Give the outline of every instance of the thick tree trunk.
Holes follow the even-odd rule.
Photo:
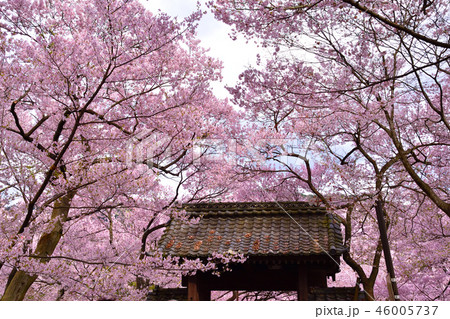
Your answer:
[[[75,194],[74,191],[65,195],[56,201],[55,202],[52,213],[51,220],[54,224],[51,231],[42,235],[39,240],[35,249],[34,256],[41,259],[41,262],[45,263],[49,261],[49,258],[44,258],[52,255],[62,236],[62,232],[63,224],[67,219],[71,201]],[[27,292],[38,276],[29,274],[21,270],[17,270],[7,286],[1,300],[15,301],[19,300],[23,300]]]
[[[36,275],[29,275],[23,271],[17,271],[8,286],[1,300],[4,301],[16,301],[24,299],[26,293],[37,277]]]
[[[368,301],[375,301],[374,296],[374,282],[367,282],[369,283],[363,284],[363,288],[365,293],[365,300]]]

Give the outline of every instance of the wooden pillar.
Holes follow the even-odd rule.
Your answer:
[[[195,276],[190,276],[187,278],[188,280],[187,286],[188,290],[188,301],[209,301],[210,299],[210,291],[207,286],[203,283],[199,275],[193,275]]]
[[[298,300],[301,301],[307,301],[308,299],[309,290],[308,283],[308,271],[307,267],[303,266],[299,266],[298,271],[298,286],[297,290]]]
[[[310,269],[308,272],[308,286],[311,287],[315,287],[326,288],[327,286],[327,276],[325,270],[319,269]]]

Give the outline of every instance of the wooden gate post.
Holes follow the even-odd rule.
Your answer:
[[[195,275],[193,276],[189,276],[188,278],[188,282],[187,286],[188,290],[188,300],[191,301],[210,301],[210,291],[206,285],[202,281],[199,275]]]
[[[299,266],[298,271],[298,286],[297,293],[299,302],[300,301],[307,301],[308,299],[308,276],[307,267],[303,266]]]

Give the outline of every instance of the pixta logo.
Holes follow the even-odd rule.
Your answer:
[[[137,165],[145,164],[150,168],[155,165],[154,158],[164,158],[164,154],[170,154],[171,150],[170,138],[166,134],[144,130],[145,131],[140,132],[128,141],[126,145],[126,165],[129,167],[133,167]]]
[[[128,167],[145,164],[150,168],[155,167],[156,163],[170,163],[171,157],[177,154],[184,153],[187,159],[192,163],[199,165],[209,162],[220,162],[238,165],[243,165],[248,162],[254,165],[261,165],[275,158],[283,159],[285,163],[298,160],[298,158],[288,156],[294,148],[298,148],[298,140],[292,139],[267,139],[251,140],[243,139],[239,140],[233,139],[219,139],[207,138],[187,140],[176,140],[165,134],[160,132],[144,131],[136,135],[127,142],[126,149],[126,163]]]

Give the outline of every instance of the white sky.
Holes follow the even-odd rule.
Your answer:
[[[215,94],[221,98],[230,97],[224,86],[234,86],[238,79],[239,74],[244,71],[245,67],[256,62],[257,46],[252,43],[248,43],[242,38],[235,41],[231,40],[228,34],[231,32],[231,27],[214,19],[213,14],[206,9],[205,0],[199,0],[202,5],[202,10],[207,10],[208,12],[202,19],[199,24],[198,31],[198,37],[201,41],[202,46],[210,49],[209,55],[219,59],[223,62],[224,68],[222,72],[223,78],[223,83],[216,83],[213,85]],[[187,16],[196,9],[197,0],[140,0],[142,4],[152,12],[157,12],[158,9],[170,15],[181,19]]]

